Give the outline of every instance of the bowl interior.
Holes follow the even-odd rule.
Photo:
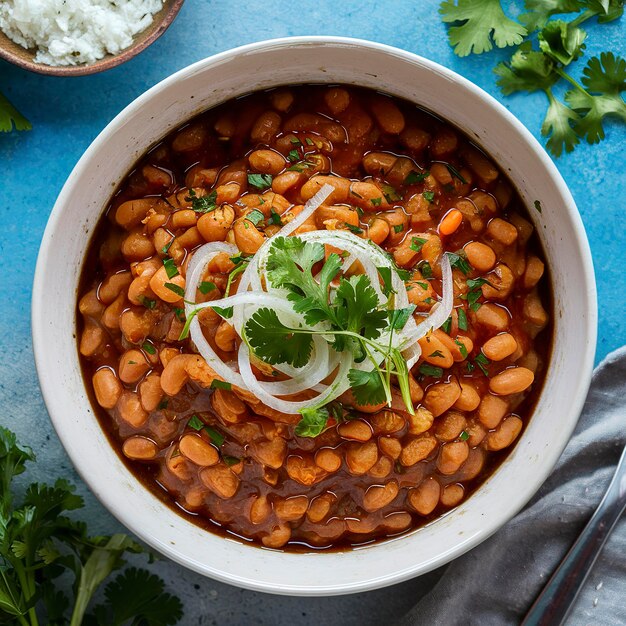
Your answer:
[[[129,528],[156,549],[198,572],[248,588],[284,594],[321,595],[356,592],[392,584],[440,566],[484,540],[523,506],[547,477],[573,430],[588,387],[595,347],[595,287],[588,245],[575,205],[557,170],[537,142],[502,106],[466,80],[430,61],[378,44],[341,39],[299,38],[255,44],[199,62],[157,85],[124,110],[93,143],[69,178],[57,202],[46,231],[37,266],[33,304],[33,333],[37,367],[46,403],[59,436],[79,471],[98,497]],[[196,113],[241,94],[278,85],[305,82],[354,84],[377,89],[411,100],[459,126],[482,146],[511,178],[530,209],[552,271],[555,311],[555,337],[548,377],[534,414],[523,436],[502,466],[471,498],[444,517],[423,528],[396,539],[342,553],[291,554],[252,547],[207,533],[180,517],[156,499],[125,468],[103,434],[89,404],[77,362],[74,320],[78,273],[91,234],[116,184],[149,146]],[[541,201],[542,213],[532,209],[535,199]],[[45,293],[59,294],[52,305]],[[576,277],[576,289],[571,288],[572,277]]]
[[[92,64],[84,64],[73,66],[51,66],[35,62],[36,49],[26,49],[10,39],[4,32],[0,31],[0,57],[24,69],[42,74],[62,76],[75,76],[95,73],[112,68],[128,60],[143,50],[162,35],[172,22],[183,4],[184,0],[164,0],[162,9],[153,16],[153,21],[146,29],[135,36],[131,45],[117,54],[113,55],[109,54]]]

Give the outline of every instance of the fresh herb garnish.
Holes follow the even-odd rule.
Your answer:
[[[178,321],[182,322],[185,320],[184,309],[176,307],[172,309]]]
[[[316,437],[324,431],[329,417],[329,411],[324,407],[321,408],[313,409],[306,408],[301,410],[302,417],[296,426],[294,431],[297,436],[304,437]]]
[[[423,278],[428,279],[432,278],[433,276],[433,272],[431,267],[429,263],[425,261],[421,261],[418,265],[418,268]]]
[[[268,174],[248,174],[247,178],[249,185],[259,190],[265,190],[271,187],[273,179],[272,175]]]
[[[212,389],[216,389],[231,390],[232,386],[232,384],[227,382],[216,379],[214,379],[211,383],[210,388]]]
[[[166,397],[165,399],[162,399],[157,406],[158,411],[159,410],[163,410],[167,408],[169,403],[169,401]]]
[[[217,191],[215,190],[204,196],[199,197],[192,188],[189,191],[189,199],[192,203],[192,210],[199,213],[208,213],[214,211],[217,207]]]
[[[245,216],[245,220],[246,219],[256,226],[263,222],[264,222],[265,218],[264,214],[258,209],[253,209]]]
[[[459,439],[462,441],[466,441],[468,440],[470,436],[468,432],[464,430],[459,434]]]
[[[346,222],[345,225],[347,229],[351,232],[355,234],[361,234],[364,232],[362,228],[353,225]]]
[[[324,245],[317,243],[304,242],[298,237],[279,237],[273,243],[267,262],[267,280],[275,287],[286,289],[295,312],[302,314],[307,324],[311,326],[322,323],[326,327],[312,330],[285,326],[273,309],[262,307],[249,318],[244,327],[244,338],[258,357],[270,364],[287,363],[295,367],[301,367],[309,361],[315,334],[331,337],[329,341],[337,352],[348,350],[353,353],[355,362],[371,361],[373,367],[371,371],[352,369],[348,374],[353,394],[359,403],[374,404],[391,399],[390,375],[396,375],[407,410],[413,411],[408,384],[408,372],[405,361],[398,349],[375,342],[384,327],[391,326],[391,332],[403,328],[414,307],[392,311],[380,307],[378,297],[367,275],[340,277],[332,298],[331,284],[340,272],[342,258],[333,253],[326,258]],[[386,290],[390,288],[391,274],[383,271],[382,275]],[[323,267],[313,276],[313,267],[323,260]],[[373,356],[372,350],[384,356],[383,362]],[[320,414],[315,414],[316,424],[322,423]]]
[[[467,318],[464,309],[460,308],[459,308],[457,313],[458,317],[458,326],[460,330],[467,331],[468,327]]]
[[[395,189],[395,188],[388,184],[383,184],[382,187],[383,194],[387,201],[391,203],[401,200],[401,197]]]
[[[420,173],[416,172],[415,170],[411,170],[405,178],[403,182],[404,185],[408,185],[420,183],[424,181],[431,173],[428,171],[424,171]]]
[[[175,239],[175,237],[172,237],[172,239],[162,247],[162,253],[166,255]]]
[[[472,268],[471,267],[464,252],[454,253],[448,253],[448,256],[451,267],[455,268],[461,271],[466,276],[470,274]]]
[[[471,310],[476,311],[480,308],[481,305],[478,301],[482,295],[482,285],[486,284],[491,285],[487,279],[481,278],[475,279],[468,279],[466,283],[469,289],[467,293],[460,296],[460,298],[466,300]]]
[[[456,167],[449,163],[446,163],[446,167],[451,175],[452,175],[452,177],[457,179],[463,184],[467,184],[467,181],[457,169]]]
[[[196,415],[195,414],[191,416],[191,417],[187,423],[187,426],[193,429],[194,430],[198,431],[202,430],[205,426],[204,422]]]
[[[421,252],[422,248],[425,243],[427,243],[428,239],[426,239],[418,237],[412,237],[410,247],[410,249],[418,253]]]
[[[142,345],[142,349],[147,353],[151,355],[157,354],[156,353],[156,349],[153,345],[146,341]]]
[[[466,346],[462,342],[457,339],[455,339],[455,343],[458,347],[461,355],[463,359],[467,358],[468,354],[468,352]]]
[[[288,155],[288,159],[292,162],[296,162],[300,160],[300,156],[298,150],[294,149],[289,151]]]
[[[372,198],[370,201],[372,205],[377,207],[381,205],[382,201],[382,197],[377,197],[379,198]]]
[[[420,365],[418,372],[424,376],[428,376],[436,378],[441,378],[443,375],[443,369],[439,367],[436,367],[426,363]]]
[[[449,334],[451,329],[452,319],[451,317],[448,317],[446,321],[442,324],[441,328],[445,333]]]
[[[306,137],[305,140],[306,144],[310,146],[314,146],[315,145],[312,139],[308,137]]]
[[[177,295],[182,298],[184,298],[185,292],[183,288],[178,285],[174,283],[167,282],[165,283],[164,284],[164,288],[165,287]]]
[[[237,464],[241,462],[240,458],[228,455],[222,455],[222,459],[226,465],[230,467]]]
[[[211,426],[205,425],[204,430],[209,436],[211,440],[217,447],[221,447],[225,441],[225,436],[220,432]]]
[[[432,203],[434,202],[435,195],[434,191],[427,190],[422,193],[422,195],[427,202]]]
[[[404,228],[404,224],[398,224],[393,226],[394,233],[398,233],[403,232]]]
[[[36,460],[30,448],[20,445],[12,432],[0,426],[0,621],[5,623],[35,626],[39,623],[76,626],[84,623],[117,626],[129,623],[164,626],[176,624],[182,617],[182,606],[179,600],[164,591],[164,582],[144,569],[129,568],[106,585],[103,595],[104,604],[90,606],[100,586],[114,571],[124,565],[123,557],[127,554],[144,552],[143,548],[129,536],[122,534],[89,536],[86,523],[69,516],[84,505],[82,497],[75,493],[75,487],[62,478],[51,485],[36,483],[17,489],[12,479],[25,471],[27,463]],[[74,585],[64,585],[66,577],[74,580]]]
[[[270,210],[270,212],[269,223],[273,225],[282,226],[283,224],[281,218],[281,216],[275,211],[273,207]]]
[[[438,358],[443,358],[444,356],[442,352],[438,350],[436,350],[430,354],[429,357]]]
[[[216,285],[212,282],[204,281],[202,281],[199,286],[198,289],[201,293],[205,295],[212,291],[216,289]]]
[[[491,362],[484,354],[480,353],[474,358],[474,363],[479,367],[484,375],[488,377],[489,373],[485,366]]]
[[[626,59],[611,52],[604,52],[598,57],[591,58],[584,69],[581,83],[577,82],[565,69],[582,56],[586,47],[587,32],[580,27],[586,21],[596,16],[600,25],[619,18],[623,13],[623,0],[525,0],[526,12],[519,16],[521,24],[505,16],[499,0],[449,0],[445,0],[440,6],[443,22],[457,23],[449,28],[449,41],[460,56],[492,50],[492,39],[498,47],[518,46],[508,62],[500,62],[493,71],[498,75],[498,84],[505,95],[521,92],[545,91],[548,101],[548,109],[541,128],[542,135],[548,137],[547,147],[557,157],[564,151],[569,152],[583,139],[593,144],[605,138],[604,123],[607,116],[613,116],[626,123],[626,104],[621,94],[626,88]],[[573,87],[565,93],[564,102],[558,99],[553,90],[554,85],[564,80]],[[551,19],[555,14],[578,13],[573,20]],[[535,32],[538,49],[533,47]]]
[[[168,256],[163,259],[163,264],[168,278],[171,279],[180,274],[174,260]]]
[[[141,304],[146,308],[152,310],[156,307],[156,300],[149,298],[145,296],[139,296],[138,299]]]
[[[32,126],[28,120],[20,113],[2,93],[0,93],[0,132],[10,132],[14,129],[20,131],[32,130]]]

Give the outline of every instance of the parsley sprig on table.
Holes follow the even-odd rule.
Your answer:
[[[593,145],[605,137],[604,122],[609,115],[626,123],[626,105],[621,93],[626,90],[626,59],[611,52],[605,52],[587,61],[580,84],[565,69],[584,54],[587,33],[580,25],[595,17],[600,25],[616,20],[623,14],[623,0],[524,0],[525,12],[519,16],[519,23],[506,16],[499,0],[445,0],[440,7],[441,19],[449,25],[449,40],[457,55],[481,54],[497,47],[519,46],[508,62],[500,62],[493,71],[498,75],[498,84],[505,96],[518,92],[544,91],[548,100],[548,109],[541,128],[542,135],[548,137],[547,148],[556,156],[572,151],[582,139]],[[565,93],[564,101],[559,100],[552,88],[563,79],[573,87]],[[552,19],[554,15],[577,14],[572,20]]]
[[[306,242],[297,237],[278,237],[273,244],[267,263],[267,277],[273,287],[284,288],[295,312],[301,314],[309,327],[320,327],[316,329],[286,326],[279,318],[276,312],[266,307],[258,309],[245,324],[244,337],[257,356],[267,363],[274,365],[284,363],[300,368],[310,360],[313,347],[313,335],[323,335],[337,352],[351,351],[357,364],[369,359],[373,368],[368,370],[350,369],[348,375],[352,393],[360,405],[374,405],[391,401],[391,377],[395,375],[408,411],[414,412],[410,397],[407,366],[401,352],[392,346],[393,332],[403,329],[415,307],[394,309],[391,289],[388,268],[380,268],[384,283],[383,292],[388,298],[388,307],[382,307],[368,275],[340,276],[335,287],[342,263],[341,257],[333,252],[326,258],[323,244]],[[329,414],[325,407],[315,407],[302,412],[303,417],[298,434],[322,431]],[[384,328],[391,328],[389,339],[385,344],[378,342]],[[314,276],[313,267],[323,261],[321,269]],[[383,360],[379,366],[376,355],[383,355]]]
[[[32,129],[31,124],[1,92],[0,95],[0,132],[10,132],[14,129],[19,131],[30,130]]]
[[[68,481],[58,479],[53,486],[35,483],[29,485],[19,505],[14,501],[13,478],[26,470],[26,463],[36,460],[32,450],[19,444],[14,433],[0,426],[0,622],[32,626],[45,623],[51,626],[77,626],[87,624],[166,626],[176,624],[182,616],[182,607],[178,598],[166,593],[161,579],[145,570],[130,567],[107,584],[104,593],[107,602],[88,611],[91,599],[98,588],[111,573],[124,565],[123,553],[139,553],[144,549],[124,533],[107,536],[88,536],[86,525],[66,515],[82,507],[83,501]],[[72,603],[59,584],[60,578],[66,571],[74,575]]]

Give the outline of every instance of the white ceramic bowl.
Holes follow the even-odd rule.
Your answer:
[[[106,507],[134,533],[157,550],[199,573],[250,589],[292,595],[328,595],[362,591],[396,583],[445,564],[490,536],[529,500],[549,474],[572,433],[588,389],[596,342],[596,295],[590,251],[576,206],[561,176],[538,142],[506,109],[475,85],[437,64],[404,51],[369,42],[341,38],[305,37],[269,41],[237,48],[196,63],[156,85],[122,111],[94,141],[73,170],[56,203],[45,232],[36,269],[32,313],[34,349],[42,391],[55,428],[79,473]],[[532,420],[507,460],[472,497],[443,518],[400,538],[346,552],[296,554],[257,548],[201,530],[166,507],[128,472],[101,430],[88,399],[79,367],[75,333],[75,306],[79,272],[91,234],[116,185],[147,148],[196,113],[253,90],[301,82],[354,84],[373,88],[411,100],[455,124],[476,140],[512,179],[529,208],[539,199],[544,211],[530,210],[548,258],[553,282],[555,310],[555,340],[547,380]]]

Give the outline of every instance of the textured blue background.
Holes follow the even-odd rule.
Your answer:
[[[355,1],[319,0],[309,3],[268,0],[187,0],[174,24],[161,39],[136,58],[122,66],[98,75],[65,79],[30,74],[0,61],[0,88],[34,124],[31,132],[0,135],[0,294],[0,392],[1,422],[11,427],[37,451],[40,460],[34,474],[43,480],[60,474],[79,481],[51,429],[38,388],[31,349],[29,318],[31,286],[38,248],[50,210],[69,172],[91,141],[121,109],[149,87],[180,68],[212,54],[240,45],[269,38],[296,35],[340,35],[369,39],[410,50],[455,70],[488,91],[510,109],[537,137],[546,105],[544,94],[503,98],[496,86],[492,67],[507,54],[499,51],[479,57],[457,59],[447,44],[445,30],[437,15],[438,0]],[[556,162],[575,197],[591,243],[599,294],[599,337],[597,360],[626,341],[623,313],[626,303],[626,274],[623,270],[626,241],[623,199],[626,189],[623,152],[626,126],[610,122],[606,140],[598,146],[582,145]],[[172,587],[186,600],[187,614],[184,624],[238,623],[376,624],[403,613],[429,585],[424,577],[394,589],[323,601],[268,597],[204,580],[167,561],[156,566]],[[624,55],[625,20],[605,26],[590,25],[587,56],[611,49]],[[87,515],[95,527],[110,532],[118,526],[81,484],[80,491],[87,496]],[[589,602],[579,615],[594,615]],[[520,1],[510,3],[513,14],[522,7]],[[578,76],[584,63],[579,62],[572,72]]]

